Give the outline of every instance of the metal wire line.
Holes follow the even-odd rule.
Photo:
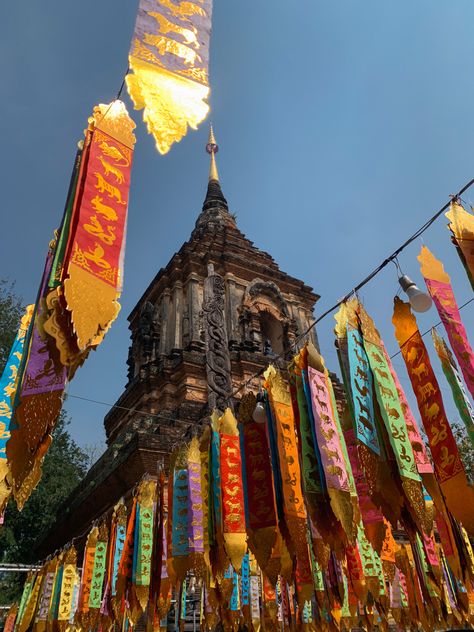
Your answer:
[[[412,235],[390,255],[379,264],[372,272],[353,288],[342,298],[324,312],[293,342],[293,348],[321,321],[329,315],[344,303],[348,301],[351,296],[355,294],[368,283],[390,263],[396,260],[399,254],[410,244],[427,230],[449,207],[452,201],[460,198],[462,194],[474,184],[474,179],[472,179],[455,194],[450,196],[450,200],[446,203]],[[231,398],[239,392],[251,382],[262,374],[265,369],[262,369],[249,379],[231,394]],[[284,359],[285,353],[281,353],[272,360]]]
[[[390,263],[394,263],[397,267],[399,266],[397,257],[403,250],[420,236],[449,208],[451,201],[461,198],[461,195],[474,184],[474,179],[471,179],[455,194],[451,196],[449,201],[444,204],[441,208],[392,253],[387,257],[362,280],[355,286],[344,296],[319,316],[305,331],[296,338],[292,345],[293,349],[302,341],[315,326],[344,303],[348,301],[352,295],[357,295],[358,291],[366,285]],[[111,408],[116,408],[145,415],[151,417],[158,417],[158,414],[140,411],[122,406],[110,404],[80,396],[70,394],[67,396],[90,402],[105,405]],[[244,382],[229,395],[234,398],[239,392],[245,388],[253,381],[261,376],[266,369],[262,368]],[[286,357],[286,353],[284,352],[273,357],[271,361],[275,362]],[[474,297],[459,307],[459,310],[471,303],[474,299]],[[400,351],[391,356],[391,358],[397,357]],[[431,329],[431,328],[422,334],[424,337]],[[433,326],[437,328],[440,322]]]
[[[144,415],[150,417],[159,417],[159,414],[138,410],[115,404],[112,404],[98,400],[91,399],[86,397],[71,394],[67,394],[65,399],[70,398],[79,399],[85,401],[106,406],[110,408],[115,408]],[[443,323],[440,321],[433,325],[422,334],[420,335],[423,337],[430,333],[432,329],[437,327]],[[467,306],[474,301],[474,296],[457,308],[460,310]],[[249,381],[255,379],[261,375],[265,369],[262,369],[259,373],[253,376]],[[390,356],[390,360],[401,354],[401,349],[397,352]],[[235,394],[240,391],[234,391]]]
[[[421,334],[421,338],[425,336],[432,331],[432,329],[437,327],[442,324],[442,321],[440,321],[434,325]],[[474,301],[474,297],[473,297],[467,301],[457,308],[460,310]],[[392,359],[401,354],[402,350],[401,349],[389,357]],[[419,332],[415,332],[410,338],[408,338],[402,346],[404,346]]]

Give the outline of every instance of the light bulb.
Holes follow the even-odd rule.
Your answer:
[[[410,303],[414,311],[422,313],[427,311],[431,308],[432,304],[431,296],[427,293],[422,291],[407,275],[403,275],[399,280],[400,285],[407,295]]]
[[[266,423],[266,412],[264,404],[261,402],[257,402],[257,403],[254,410],[252,415],[253,419],[256,423],[262,424]]]

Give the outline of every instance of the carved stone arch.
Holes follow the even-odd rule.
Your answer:
[[[250,307],[258,296],[267,296],[281,312],[282,316],[289,319],[289,312],[284,298],[278,286],[272,281],[265,281],[259,278],[255,278],[246,288],[243,299],[243,307]]]
[[[259,351],[268,355],[279,355],[288,351],[295,334],[295,324],[291,317],[285,300],[279,288],[274,282],[255,279],[247,287],[242,300],[240,320],[242,331],[242,337],[246,348],[253,351]]]

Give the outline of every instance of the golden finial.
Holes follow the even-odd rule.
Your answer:
[[[209,175],[209,181],[214,180],[219,181],[219,177],[216,163],[215,156],[219,149],[215,139],[212,125],[211,123],[208,142],[206,146],[206,150],[211,156]]]

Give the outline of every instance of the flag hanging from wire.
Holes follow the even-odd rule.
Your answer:
[[[474,489],[468,483],[457,445],[447,418],[440,389],[431,365],[428,353],[418,328],[416,320],[411,312],[409,304],[396,297],[392,321],[395,329],[395,335],[398,341],[417,400],[421,418],[428,438],[437,477],[449,509],[455,518],[461,522],[472,536],[474,532]]]
[[[457,366],[454,358],[446,342],[437,332],[435,328],[432,328],[432,335],[435,348],[441,363],[444,374],[450,386],[455,404],[464,423],[472,444],[474,445],[474,410],[470,402]]]
[[[449,220],[449,227],[452,233],[452,240],[458,252],[460,258],[464,266],[472,287],[474,290],[474,215],[466,211],[460,203],[457,197],[452,202],[446,216]]]
[[[426,285],[436,307],[449,339],[451,346],[458,361],[471,396],[474,396],[474,354],[470,345],[465,328],[462,322],[449,275],[445,272],[442,262],[435,258],[426,246],[423,246],[418,259],[421,264],[421,271],[424,277]]]
[[[177,1],[173,0],[140,0],[129,56],[130,73],[126,78],[127,87],[136,109],[143,109],[143,117],[149,131],[154,137],[158,151],[163,154],[167,153],[174,142],[178,142],[186,135],[188,126],[194,129],[204,120],[209,110],[206,100],[209,94],[208,72],[212,9],[212,0]]]

